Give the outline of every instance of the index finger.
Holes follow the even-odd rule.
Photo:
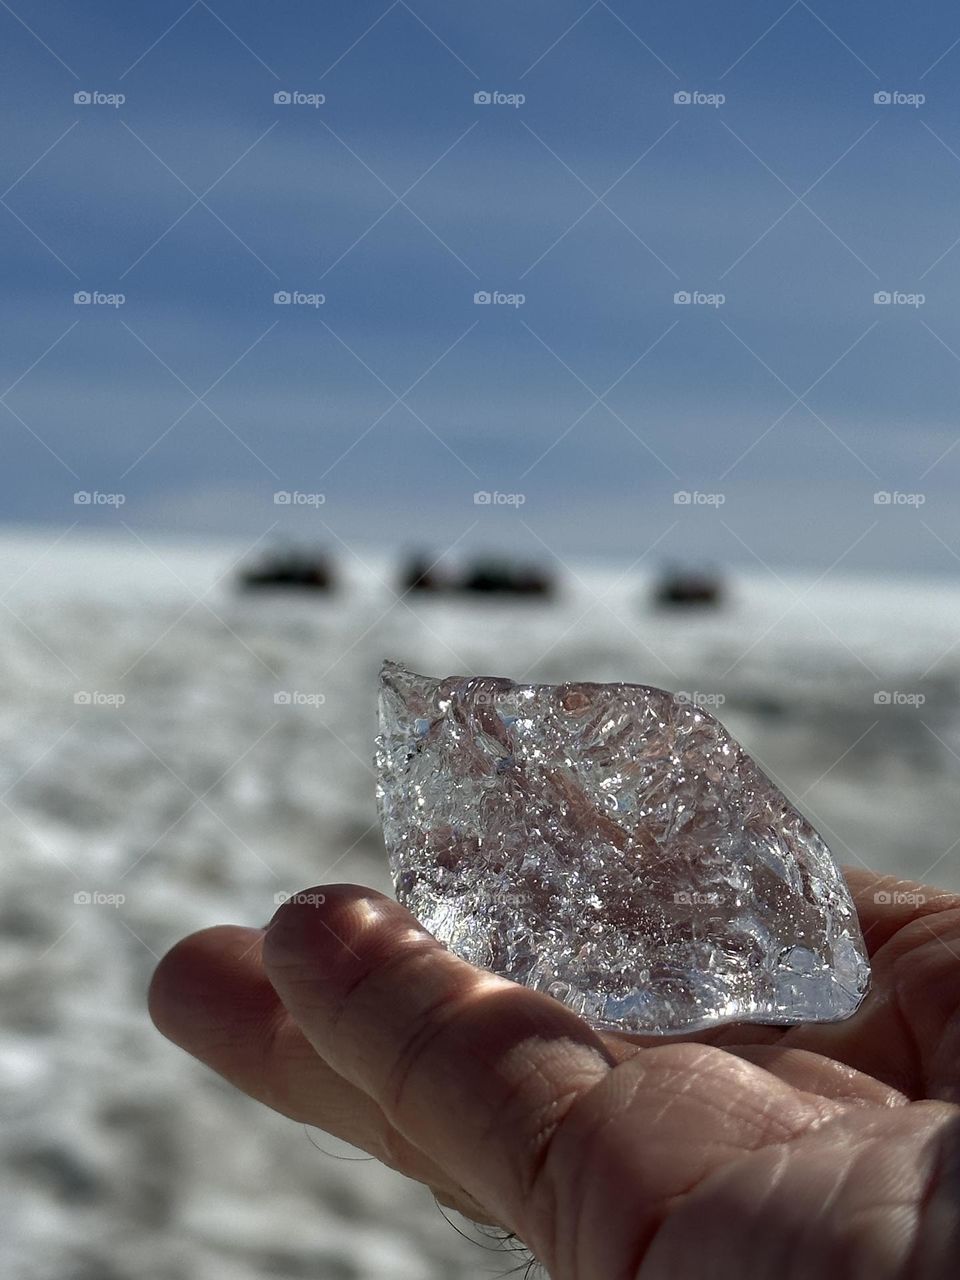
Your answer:
[[[267,931],[263,951],[264,967],[283,1002],[323,1059],[372,1097],[399,1131],[439,1162],[474,1197],[516,1230],[517,1205],[527,1202],[554,1134],[576,1100],[609,1074],[614,1058],[600,1037],[574,1013],[552,999],[477,969],[447,951],[397,903],[367,888],[324,885],[321,893],[306,893],[282,906]]]

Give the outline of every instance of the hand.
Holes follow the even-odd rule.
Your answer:
[[[338,1135],[430,1187],[440,1201],[479,1221],[501,1223],[523,1240],[556,1280],[630,1280],[634,1277],[857,1280],[955,1279],[960,1267],[960,897],[867,873],[847,871],[873,962],[873,988],[857,1015],[843,1023],[779,1029],[741,1024],[670,1041],[600,1034],[550,998],[475,969],[442,948],[398,904],[369,889],[324,885],[282,906],[266,931],[227,926],[206,930],[180,942],[159,965],[150,993],[150,1012],[161,1031],[254,1098],[295,1119]],[[919,905],[876,904],[879,892],[920,897]]]

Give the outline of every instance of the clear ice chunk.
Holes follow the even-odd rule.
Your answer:
[[[397,898],[447,947],[472,963],[555,997],[596,1026],[643,1034],[680,1033],[734,1021],[780,1024],[840,1020],[854,1013],[868,989],[870,971],[857,916],[846,885],[824,841],[713,716],[664,690],[632,684],[523,685],[498,677],[424,678],[388,661],[381,671],[376,789]]]

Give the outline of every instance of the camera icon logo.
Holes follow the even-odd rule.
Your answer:
[[[687,305],[691,304],[692,298],[690,292],[685,290],[675,292],[673,299],[675,305]]]
[[[489,105],[492,100],[492,94],[488,91],[479,91],[474,93],[473,98],[474,105]]]
[[[273,496],[273,500],[276,505],[291,505],[292,499],[291,491],[276,491]]]
[[[492,296],[489,291],[482,290],[474,292],[473,301],[475,305],[489,305],[492,301]]]
[[[73,702],[77,705],[90,705],[92,701],[92,698],[90,693],[86,691],[76,691],[73,696]]]
[[[673,96],[673,102],[677,105],[689,105],[692,100],[690,91],[676,91]]]
[[[892,902],[892,894],[888,891],[881,890],[874,893],[874,902],[879,905],[890,905]]]
[[[889,105],[892,100],[890,91],[876,91],[873,96],[873,102],[877,105]]]
[[[292,296],[290,292],[285,290],[276,291],[273,296],[273,301],[275,305],[290,305],[292,300]]]
[[[73,898],[74,903],[78,905],[89,905],[92,901],[92,896],[89,891],[78,891],[74,893]]]
[[[92,496],[89,491],[76,491],[73,496],[74,505],[87,505],[91,504]]]
[[[673,496],[673,502],[677,505],[687,505],[691,504],[692,496],[690,491],[676,491]]]
[[[877,491],[873,496],[874,505],[890,505],[892,501],[892,494],[888,491]]]
[[[892,301],[892,294],[888,291],[876,291],[873,296],[873,301],[875,305],[890,305]]]
[[[88,291],[82,290],[74,293],[73,298],[74,305],[89,305],[92,301],[92,294]]]
[[[473,501],[475,505],[490,505],[493,497],[489,491],[476,491],[473,496]]]
[[[892,700],[890,692],[881,690],[875,693],[873,700],[875,705],[890,705]]]
[[[92,98],[90,91],[78,91],[73,94],[73,102],[77,105],[90,105]]]
[[[277,691],[274,695],[274,705],[290,705],[292,700],[290,692],[286,691]]]
[[[273,103],[279,105],[289,105],[292,100],[290,91],[276,91],[273,96]]]

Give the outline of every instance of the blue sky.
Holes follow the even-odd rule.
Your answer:
[[[960,390],[960,16],[949,4],[745,3],[410,3],[58,3],[0,4],[0,100],[5,115],[0,176],[2,521],[249,537],[273,527],[331,545],[513,547],[526,554],[733,561],[956,573],[959,553]],[[323,493],[323,505],[277,506],[274,492]],[[75,491],[124,495],[124,505],[74,503]],[[275,304],[278,292],[323,295],[323,305]],[[74,303],[78,291],[125,296],[122,305]],[[474,504],[475,491],[522,495],[523,503]],[[523,296],[523,304],[473,302],[478,291]],[[276,93],[325,96],[322,106],[273,101]],[[125,96],[123,104],[73,102],[77,92]],[[474,94],[523,95],[524,102],[475,103]]]

